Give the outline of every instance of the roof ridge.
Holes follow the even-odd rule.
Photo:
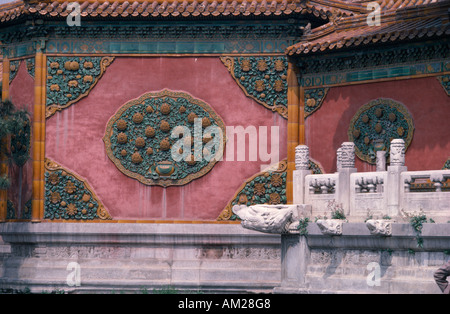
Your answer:
[[[363,12],[362,8],[358,5],[349,4],[342,0],[113,0],[109,1],[99,0],[60,0],[48,1],[26,0],[18,0],[5,5],[0,5],[0,23],[14,20],[25,14],[50,15],[54,17],[65,17],[72,11],[67,11],[67,4],[73,2],[77,2],[81,5],[82,16],[97,17],[101,18],[110,16],[115,17],[139,16],[144,17],[170,17],[223,16],[273,16],[295,14],[310,14],[327,21],[331,15],[340,15],[349,16]]]
[[[78,2],[80,5],[82,16],[99,17],[124,17],[131,16],[135,17],[139,16],[144,17],[171,17],[224,16],[276,16],[284,14],[288,15],[293,13],[308,14],[312,14],[317,17],[327,20],[331,13],[330,8],[311,5],[308,0],[185,0],[175,1],[151,0],[147,1],[137,0],[128,1],[124,0],[104,1],[88,0],[68,1],[58,0],[46,2],[20,0],[6,5],[0,5],[0,22],[5,22],[13,20],[24,14],[35,14],[43,16],[48,15],[59,17],[67,17],[72,12],[67,10],[68,2]]]

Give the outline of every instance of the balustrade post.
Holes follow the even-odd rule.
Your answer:
[[[407,167],[405,165],[405,143],[403,139],[395,139],[391,141],[390,150],[390,164],[387,168],[388,173],[385,192],[387,193],[387,203],[388,215],[392,217],[399,215],[400,205],[400,199],[401,189],[405,188],[404,184],[400,184],[400,176],[402,172],[407,171]]]
[[[293,171],[293,204],[304,204],[305,200],[305,179],[306,175],[313,173],[310,169],[309,162],[309,150],[308,146],[304,145],[300,145],[295,148],[295,166],[296,170]]]
[[[349,216],[350,214],[350,175],[358,171],[355,167],[355,146],[353,142],[344,142],[338,150],[338,165],[340,166],[338,169],[338,179],[336,192],[337,194],[337,202],[342,204],[344,210],[346,215]]]

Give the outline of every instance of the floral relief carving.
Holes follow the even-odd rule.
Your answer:
[[[265,107],[273,111],[278,113],[283,117],[287,119],[287,59],[283,56],[245,56],[240,57],[221,57],[221,60],[227,68],[230,73],[241,89],[244,91],[245,95],[253,99]]]
[[[225,126],[223,121],[208,104],[186,93],[163,90],[164,91],[147,93],[136,99],[132,100],[123,105],[109,121],[103,138],[108,156],[115,165],[122,173],[147,185],[158,185],[164,187],[174,185],[183,185],[208,173],[218,161],[214,158],[209,159],[204,156],[214,156],[222,150],[225,144]],[[172,148],[182,142],[177,152],[184,157],[180,160],[174,160]],[[194,143],[196,128],[201,128],[202,133],[198,143]],[[175,132],[185,135],[176,138],[171,135]],[[211,129],[216,130],[210,134],[206,131]],[[221,137],[216,131],[220,129]],[[188,134],[184,134],[185,130],[189,130]]]
[[[53,161],[46,158],[44,163],[45,169],[45,201],[44,218],[52,220],[57,219],[62,219],[67,220],[71,219],[78,220],[108,220],[112,219],[110,215],[87,182],[77,175],[59,165]]]
[[[389,156],[390,146],[392,139],[401,139],[405,142],[405,151],[412,142],[414,130],[414,125],[412,116],[404,105],[393,100],[380,98],[370,102],[359,109],[351,120],[348,132],[349,141],[354,142],[355,146],[355,153],[360,159],[372,164],[376,164],[376,151],[381,150],[386,151],[386,156]]]
[[[245,181],[232,198],[230,202],[226,206],[219,216],[217,220],[235,220],[236,218],[232,211],[232,207],[235,205],[244,205],[248,206],[258,204],[269,204],[273,205],[278,204],[286,204],[287,201],[286,196],[286,185],[287,161],[285,160],[279,162],[275,171],[268,171],[260,172]]]
[[[87,95],[96,84],[100,78],[114,59],[113,57],[90,57],[73,56],[69,57],[47,57],[47,80],[46,85],[47,89],[46,110],[46,118],[50,117],[58,111],[66,108],[75,103]]]

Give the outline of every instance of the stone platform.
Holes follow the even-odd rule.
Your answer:
[[[450,224],[424,224],[422,232],[423,248],[417,247],[416,233],[408,223],[392,223],[392,231],[389,236],[372,235],[365,223],[343,223],[341,235],[325,235],[317,224],[310,222],[307,228],[309,234],[305,237],[298,234],[266,234],[242,228],[240,224],[142,224],[120,223],[0,223],[0,232],[3,242],[0,246],[0,289],[29,289],[33,292],[60,290],[78,293],[91,293],[132,292],[174,289],[181,291],[211,293],[388,293],[441,293],[432,276],[435,270],[450,259]],[[75,280],[73,265],[79,265],[79,286],[68,285]]]
[[[148,291],[171,288],[183,291],[193,291],[231,293],[272,292],[273,288],[280,285],[281,240],[279,235],[268,235],[244,229],[238,224],[160,224],[118,223],[0,223],[0,234],[4,243],[0,252],[0,288],[21,290],[28,288],[33,292],[49,291],[62,289],[69,292],[132,292],[144,289]],[[74,271],[79,264],[79,280],[78,287]]]

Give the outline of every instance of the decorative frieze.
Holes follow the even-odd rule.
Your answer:
[[[47,74],[46,93],[47,97],[46,104],[46,118],[48,118],[56,112],[68,107],[88,95],[89,91],[93,88],[104,73],[107,67],[111,64],[114,59],[113,57],[84,57],[73,56],[69,57],[47,57]]]
[[[243,56],[241,57],[221,57],[222,61],[234,79],[247,96],[253,99],[265,107],[273,111],[278,113],[283,117],[287,119],[287,60],[285,56]]]
[[[51,34],[58,38],[82,38],[86,37],[100,39],[106,39],[110,38],[119,39],[127,39],[134,38],[142,40],[143,39],[162,40],[177,39],[194,40],[192,39],[211,40],[217,39],[224,40],[245,40],[276,38],[280,39],[284,38],[298,38],[301,34],[301,30],[293,25],[277,23],[278,24],[248,23],[244,26],[240,24],[223,24],[217,23],[211,24],[201,23],[193,24],[179,23],[172,21],[168,23],[158,23],[150,25],[140,25],[139,27],[127,25],[113,24],[106,25],[102,24],[91,27],[76,27],[58,26],[51,29]]]
[[[358,69],[382,67],[395,64],[410,63],[416,63],[426,60],[446,60],[450,50],[450,44],[447,40],[427,45],[423,44],[407,45],[400,47],[372,50],[365,50],[361,53],[345,53],[315,56],[311,56],[307,58],[298,58],[297,65],[303,75],[307,74],[322,73],[330,73],[343,72]],[[440,71],[444,70],[441,67]]]
[[[297,66],[301,75],[299,78],[299,84],[306,88],[315,88],[325,86],[342,85],[347,83],[367,81],[400,77],[407,77],[440,74],[444,72],[450,71],[450,61],[447,59],[450,52],[450,43],[444,40],[429,44],[421,44],[407,45],[393,48],[364,50],[357,54],[351,53],[344,53],[315,56],[302,57],[297,59]]]

